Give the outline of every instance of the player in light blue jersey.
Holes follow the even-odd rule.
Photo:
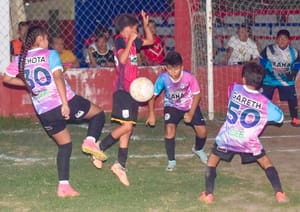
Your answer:
[[[156,97],[164,90],[164,108],[165,130],[165,146],[168,159],[168,165],[166,169],[168,171],[172,171],[176,168],[175,151],[175,142],[176,128],[179,122],[183,119],[186,124],[192,127],[195,132],[195,144],[191,151],[200,158],[202,162],[206,164],[207,160],[207,155],[203,150],[206,140],[206,125],[199,106],[200,98],[200,91],[198,83],[194,75],[187,71],[183,70],[182,59],[181,55],[178,52],[172,51],[166,55],[165,62],[167,71],[161,74],[157,79],[154,85],[154,96],[149,102],[149,116],[146,123],[151,126],[155,125],[156,120],[154,110],[154,105]]]
[[[278,89],[279,95],[281,101],[287,101],[290,113],[291,119],[291,125],[296,127],[300,127],[300,122],[298,118],[298,104],[296,91],[295,86],[295,79],[300,67],[298,56],[298,51],[290,45],[290,34],[288,30],[281,30],[277,32],[276,43],[268,46],[262,51],[261,56],[260,62],[266,70],[266,74],[263,80],[262,93],[271,100],[272,100],[273,95],[276,88]]]
[[[283,121],[283,114],[281,110],[267,98],[258,91],[261,85],[262,80],[264,76],[264,72],[263,67],[255,63],[246,63],[243,68],[242,73],[242,77],[243,85],[235,84],[231,87],[226,120],[219,132],[216,138],[215,144],[208,159],[205,178],[206,183],[205,186],[206,188],[204,192],[200,195],[199,200],[208,204],[213,203],[213,196],[216,174],[216,168],[221,159],[228,162],[232,160],[235,154],[240,155],[242,164],[257,162],[263,169],[275,192],[276,200],[279,202],[289,202],[288,198],[282,189],[280,180],[277,171],[270,160],[258,138],[267,123],[267,122],[280,123]]]

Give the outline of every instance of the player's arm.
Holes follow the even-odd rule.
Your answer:
[[[95,67],[97,65],[96,62],[95,57],[94,59],[93,52],[95,51],[93,47],[90,47],[88,50],[89,63],[89,67]]]
[[[143,25],[145,33],[145,39],[143,41],[143,46],[150,45],[152,45],[154,42],[153,36],[148,25],[149,21],[149,17],[144,11],[143,9],[141,12],[141,13],[143,20]]]
[[[232,47],[228,47],[226,50],[226,63],[228,64],[230,58],[233,51],[233,48]]]
[[[184,120],[186,123],[190,123],[192,119],[199,104],[200,100],[200,92],[196,94],[194,94],[193,99],[192,106],[191,104],[191,109],[187,112],[184,114]]]
[[[17,77],[13,77],[6,74],[5,74],[3,78],[3,82],[7,84],[16,86],[23,87],[25,86],[25,82],[21,79]]]
[[[129,56],[130,50],[132,45],[134,41],[137,37],[137,32],[134,32],[129,35],[129,39],[124,49],[119,49],[118,52],[118,59],[121,64],[125,64]]]
[[[270,101],[269,100],[267,104],[267,108],[268,116],[267,114],[268,124],[272,124],[276,123],[279,124],[283,122],[284,116],[284,115],[281,109],[274,104]]]

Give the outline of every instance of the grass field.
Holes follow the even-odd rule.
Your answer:
[[[71,183],[81,194],[78,198],[62,199],[56,197],[57,175],[55,158],[56,154],[56,146],[46,135],[38,123],[33,123],[29,120],[0,119],[0,169],[0,211],[112,211],[133,212],[147,211],[151,212],[172,211],[300,211],[300,155],[299,128],[294,128],[285,123],[281,128],[269,126],[264,132],[261,139],[269,155],[273,161],[280,174],[283,186],[291,201],[287,204],[280,204],[276,203],[272,189],[263,172],[256,164],[241,165],[238,156],[230,163],[221,162],[217,170],[217,175],[215,193],[215,203],[211,205],[203,205],[198,200],[198,196],[204,189],[204,173],[205,167],[196,156],[191,153],[194,137],[191,129],[183,125],[178,126],[176,149],[177,161],[177,169],[173,172],[165,172],[166,160],[163,139],[163,126],[160,122],[156,128],[146,128],[142,123],[138,124],[133,134],[129,150],[130,157],[127,164],[129,181],[132,185],[128,188],[122,186],[111,172],[110,167],[116,159],[117,145],[107,151],[109,158],[102,170],[98,170],[93,167],[88,157],[81,152],[80,146],[86,131],[85,125],[69,125],[73,140],[73,151],[71,163]],[[208,123],[208,139],[205,149],[209,152],[220,124],[216,123]],[[104,130],[104,136],[112,129],[113,125],[107,124]]]

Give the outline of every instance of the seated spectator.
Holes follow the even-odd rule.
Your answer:
[[[77,57],[73,54],[74,53],[70,50],[65,49],[64,44],[64,40],[60,37],[53,37],[51,40],[50,45],[53,49],[57,50],[60,55],[61,60],[64,68],[64,70],[66,70],[70,68],[77,68],[80,66]]]
[[[226,60],[227,64],[231,65],[238,64],[242,64],[249,61],[254,60],[258,60],[259,56],[259,52],[256,44],[249,36],[249,27],[248,27],[244,24],[243,24],[239,26],[237,33],[237,35],[232,36],[229,40],[227,44],[226,55]]]
[[[98,66],[105,67],[113,67],[114,65],[114,54],[112,50],[108,48],[107,42],[107,38],[103,32],[96,36],[96,38],[95,42],[91,45],[90,46],[88,50],[88,54],[86,58],[86,62],[89,66],[90,67],[94,67]]]
[[[156,34],[156,24],[154,20],[149,20],[149,21],[148,25],[153,36],[154,42],[154,44],[149,46],[144,46],[141,51],[141,53],[142,63],[145,65],[161,65],[163,62],[166,52],[166,50],[165,45],[161,38]]]
[[[18,33],[19,37],[15,39],[13,39],[10,43],[10,52],[11,60],[16,56],[20,55],[22,51],[23,41],[25,37],[28,30],[29,26],[28,22],[21,21],[23,22],[19,22],[18,27]]]

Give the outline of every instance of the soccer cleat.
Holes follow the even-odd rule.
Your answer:
[[[278,203],[285,203],[289,202],[289,199],[284,192],[277,192],[276,195],[276,199]]]
[[[205,153],[203,149],[199,150],[195,150],[194,146],[192,149],[192,152],[201,159],[202,163],[207,164],[208,158],[207,154]]]
[[[295,127],[300,127],[300,120],[297,118],[293,118],[291,122],[291,125]]]
[[[111,170],[118,178],[121,183],[126,186],[129,186],[130,184],[127,177],[126,170],[119,162],[116,162],[112,165]]]
[[[170,160],[169,159],[168,164],[166,168],[166,171],[170,171],[170,172],[175,170],[176,166],[176,160]]]
[[[98,145],[93,141],[90,139],[85,139],[82,144],[82,151],[88,154],[90,154],[94,156],[96,158],[102,161],[107,160],[107,158],[106,154],[102,151],[100,150],[99,145]]]
[[[63,198],[71,197],[75,197],[80,195],[80,193],[73,189],[70,184],[59,184],[58,187],[57,192],[57,196]]]
[[[206,195],[206,192],[202,192],[200,196],[199,197],[199,201],[202,202],[206,203],[207,204],[212,204],[213,202],[213,198],[214,200],[213,195],[214,194],[210,194]]]

